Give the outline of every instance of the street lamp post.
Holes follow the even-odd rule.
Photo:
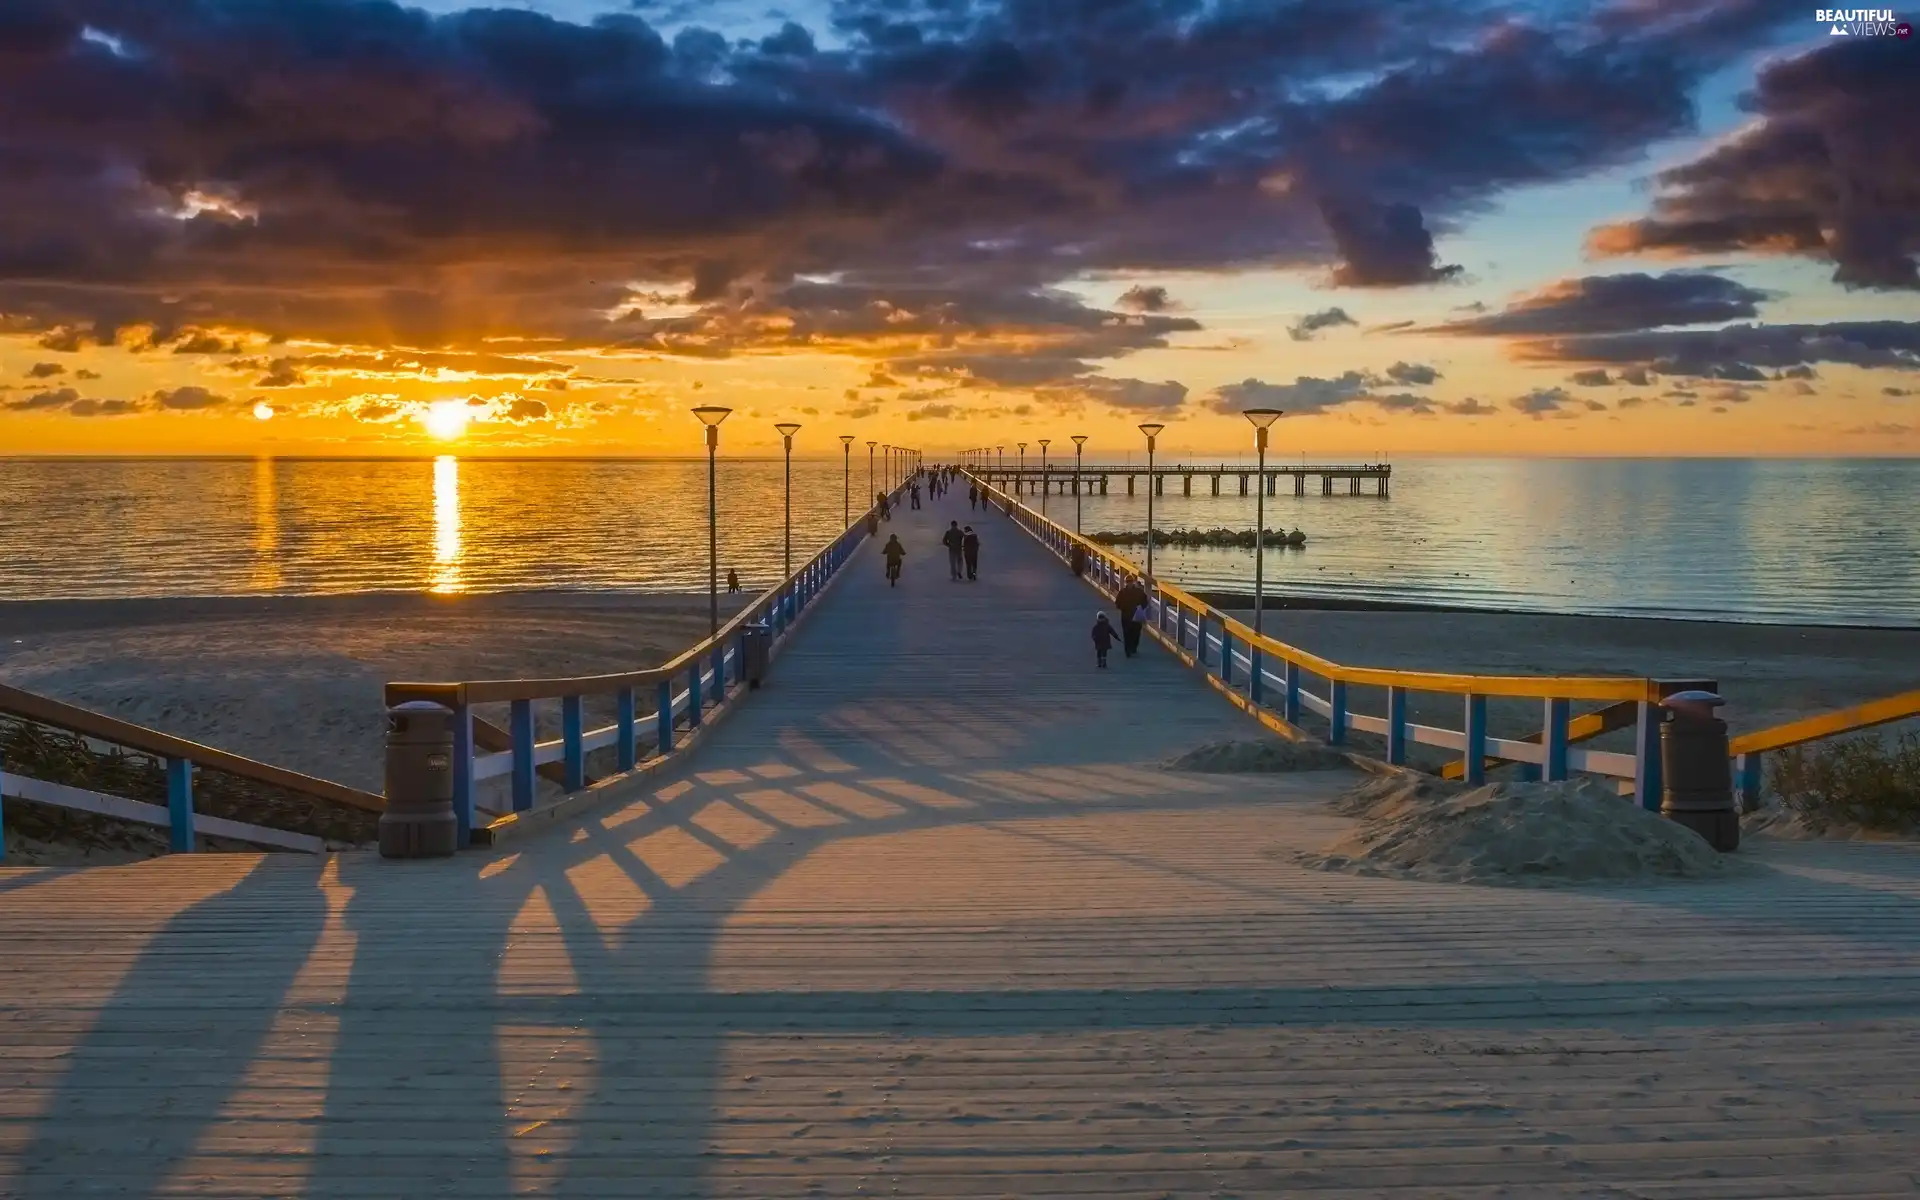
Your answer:
[[[1146,573],[1149,578],[1153,578],[1154,522],[1154,497],[1157,490],[1157,481],[1154,475],[1154,455],[1157,434],[1163,430],[1165,426],[1159,423],[1148,422],[1139,424],[1138,428],[1145,434],[1147,442],[1149,475],[1148,488],[1148,516]]]
[[[1019,494],[1025,491],[1024,484],[1024,452],[1027,444],[1025,441],[1017,443],[1017,471],[1015,479],[1015,494]]]
[[[709,459],[709,582],[710,604],[710,636],[718,633],[717,523],[717,465],[718,427],[732,410],[721,406],[701,406],[693,409],[693,414],[705,425],[705,436]]]
[[[855,435],[839,435],[843,445],[843,527],[850,527],[850,447],[855,439]]]
[[[1042,461],[1041,468],[1042,472],[1041,479],[1041,514],[1045,515],[1047,507],[1047,494],[1049,490],[1049,481],[1047,473],[1047,449],[1052,439],[1043,438],[1038,440]]]
[[[1264,465],[1268,444],[1270,426],[1283,415],[1282,409],[1246,409],[1244,414],[1255,428],[1258,466],[1256,481],[1256,511],[1254,629],[1256,634],[1261,633],[1264,602],[1264,504],[1265,484]]]
[[[869,482],[867,490],[870,508],[874,506],[875,493],[874,464],[874,451],[878,443],[872,439],[866,443],[869,449]]]
[[[793,436],[801,426],[797,423],[786,422],[776,424],[776,428],[783,436],[785,455],[785,501],[784,520],[785,530],[784,553],[784,576],[792,575],[791,567],[791,456],[793,445]]]
[[[1074,482],[1076,499],[1075,512],[1075,533],[1081,532],[1081,461],[1084,444],[1087,439],[1087,435],[1073,435],[1071,439],[1075,445],[1075,459]]]

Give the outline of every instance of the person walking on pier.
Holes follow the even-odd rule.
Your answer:
[[[970,510],[977,508],[979,497],[979,490],[977,485],[970,484],[968,491],[968,497]]]
[[[891,517],[890,503],[885,492],[876,492],[876,505],[881,520],[890,521]]]
[[[964,535],[957,521],[951,521],[949,529],[942,536],[942,543],[948,550],[951,579],[955,581],[963,580],[964,560]]]
[[[1114,641],[1114,631],[1105,612],[1098,612],[1091,634],[1096,652],[1098,669],[1108,668],[1108,655]]]
[[[892,534],[882,550],[886,565],[885,571],[890,587],[896,586],[901,572],[901,567],[905,552],[897,534]]]
[[[980,546],[980,540],[970,524],[964,528],[962,539],[962,548],[967,581],[976,581]]]
[[[1123,652],[1126,657],[1133,658],[1138,654],[1144,621],[1148,614],[1149,597],[1138,576],[1128,579],[1115,596],[1115,604],[1120,617],[1123,642]]]
[[[921,485],[917,480],[911,485],[910,492],[910,510],[918,510],[921,508]]]

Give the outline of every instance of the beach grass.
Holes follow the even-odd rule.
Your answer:
[[[1863,736],[1783,749],[1769,755],[1769,786],[1783,805],[1814,833],[1849,827],[1885,833],[1912,833],[1920,830],[1920,736],[1910,732],[1895,737]]]

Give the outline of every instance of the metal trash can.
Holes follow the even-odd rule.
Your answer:
[[[1088,556],[1085,547],[1075,542],[1070,551],[1069,563],[1072,573],[1077,577],[1084,575],[1088,565]]]
[[[771,626],[765,622],[753,622],[743,628],[743,638],[742,673],[750,689],[760,688],[768,666],[773,636]]]
[[[419,858],[452,856],[458,848],[458,825],[453,805],[454,712],[442,705],[427,701],[412,701],[388,709],[385,773],[387,808],[378,821],[380,855],[386,858]]]
[[[1662,780],[1662,815],[1697,832],[1718,851],[1729,852],[1738,849],[1740,834],[1739,814],[1734,791],[1726,722],[1715,717],[1712,710],[1725,702],[1718,695],[1703,691],[1678,692],[1662,701],[1667,713],[1660,729]]]

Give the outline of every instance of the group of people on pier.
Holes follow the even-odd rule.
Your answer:
[[[1145,624],[1151,617],[1151,596],[1146,579],[1132,575],[1120,587],[1113,598],[1119,625],[1117,633],[1105,610],[1098,613],[1091,631],[1098,669],[1106,669],[1111,648],[1118,642],[1125,658],[1137,657]],[[977,582],[981,539],[972,526],[953,519],[940,538],[947,552],[951,581]],[[951,468],[930,468],[914,476],[908,483],[910,508],[919,509],[923,483],[931,498],[943,496],[952,485],[956,472]],[[889,587],[897,587],[907,550],[897,534],[890,534],[881,551]],[[969,508],[984,506],[991,499],[975,484],[968,485]],[[883,519],[890,516],[884,492],[876,498]]]

